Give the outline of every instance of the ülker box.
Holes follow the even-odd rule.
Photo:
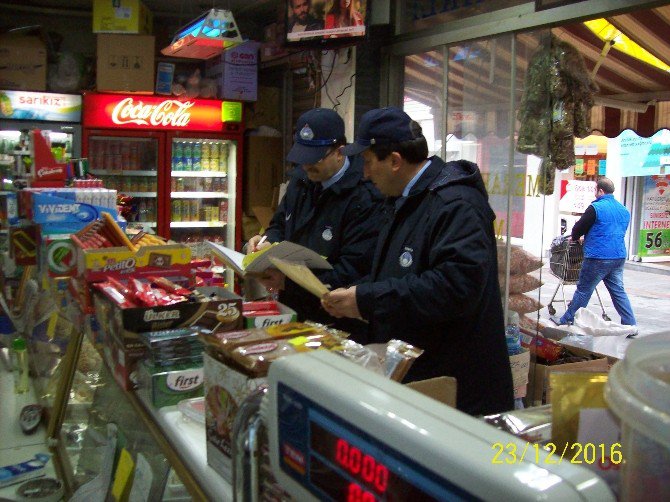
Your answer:
[[[94,304],[101,330],[105,337],[112,336],[127,346],[134,343],[141,343],[136,333],[194,326],[200,326],[206,329],[222,331],[238,329],[242,326],[242,298],[222,287],[207,287],[197,289],[206,296],[215,293],[220,299],[201,302],[183,302],[168,306],[148,307],[138,307],[123,309],[98,291],[94,295]]]

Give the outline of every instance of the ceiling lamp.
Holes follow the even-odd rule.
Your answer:
[[[225,49],[242,43],[243,41],[231,10],[212,9],[202,15],[178,30],[170,45],[160,51],[165,56],[199,59],[208,59],[222,53]]]

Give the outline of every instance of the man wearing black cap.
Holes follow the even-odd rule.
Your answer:
[[[382,343],[395,338],[401,339],[425,350],[409,370],[406,380],[411,381],[445,375],[457,378],[457,408],[473,415],[498,413],[513,408],[513,386],[504,332],[503,311],[497,275],[496,243],[493,227],[494,216],[480,172],[476,164],[463,160],[446,163],[436,156],[427,159],[428,147],[420,126],[399,108],[391,107],[369,111],[362,117],[356,142],[343,149],[346,154],[363,154],[364,173],[387,198],[385,219],[380,230],[371,272],[367,282],[329,292],[322,300],[325,309],[336,317],[362,318],[370,322],[370,342]]]
[[[326,257],[334,269],[313,271],[320,280],[334,288],[351,285],[369,273],[371,261],[379,225],[382,196],[369,181],[363,180],[363,161],[359,156],[347,157],[341,152],[346,142],[344,123],[341,117],[333,110],[318,108],[309,111],[300,116],[296,124],[295,142],[286,159],[299,165],[291,175],[287,190],[265,233],[266,241],[261,244],[262,236],[256,235],[249,241],[248,250],[254,251],[275,242],[286,240],[303,245]],[[358,320],[333,318],[324,311],[318,299],[288,279],[276,269],[269,269],[261,280],[265,287],[280,290],[279,300],[297,311],[300,320],[307,319],[335,326],[351,333],[357,341],[366,342],[367,326]]]

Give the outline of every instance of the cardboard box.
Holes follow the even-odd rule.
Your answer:
[[[113,376],[120,386],[127,391],[135,389],[136,385],[136,378],[134,374],[138,367],[138,365],[146,356],[146,347],[140,342],[133,344],[125,344],[115,337],[105,333],[103,336],[103,357]]]
[[[116,33],[139,34],[151,34],[153,31],[153,16],[150,10],[139,0],[93,0],[93,33]]]
[[[147,389],[151,397],[151,402],[155,408],[177,405],[181,400],[202,397],[204,393],[204,382],[202,362],[196,364],[182,365],[171,367],[156,367],[144,361],[139,364],[137,371],[138,386]]]
[[[249,41],[227,49],[219,56],[209,59],[206,64],[205,77],[217,79],[218,94],[219,98],[243,101],[256,101],[258,90],[258,78],[259,44],[253,41]]]
[[[154,90],[155,48],[155,37],[146,35],[132,35],[98,34],[97,39],[97,79],[96,86],[98,91],[147,93],[152,94]]]
[[[228,481],[232,480],[231,456],[232,452],[232,426],[241,402],[262,384],[266,383],[266,378],[252,378],[220,362],[205,352],[204,357],[205,402],[206,418],[206,440],[207,464]]]
[[[172,305],[153,307],[140,307],[121,309],[118,305],[98,291],[94,292],[93,299],[96,313],[101,329],[105,336],[115,337],[127,346],[136,343],[141,343],[137,333],[193,326],[200,326],[207,329],[215,328],[219,331],[225,331],[239,329],[242,325],[242,298],[223,288],[199,288],[198,290],[207,296],[214,291],[222,299],[203,302],[183,302]]]
[[[94,249],[82,249],[77,246],[77,261],[78,273],[88,281],[102,281],[108,276],[123,278],[132,274],[139,275],[160,275],[164,276],[173,275],[191,275],[191,249],[183,244],[167,244],[154,246],[142,246],[135,252],[126,247],[117,247]]]
[[[245,163],[243,174],[243,191],[242,198],[244,211],[248,214],[252,214],[252,206],[272,207],[274,188],[283,181],[283,139],[279,137],[257,136],[249,136],[244,143],[245,153],[244,157]]]
[[[609,368],[607,357],[579,362],[548,366],[540,363],[531,363],[529,370],[529,382],[527,398],[529,401],[528,406],[536,406],[551,403],[551,390],[549,382],[549,376],[552,371],[593,372],[607,372]]]
[[[276,315],[272,315],[244,317],[244,329],[257,328],[265,328],[274,325],[285,324],[297,320],[297,313],[289,307],[278,302],[280,314]]]
[[[17,90],[42,91],[46,90],[47,72],[47,52],[44,44],[38,37],[18,35],[2,35],[0,39],[0,89]]]
[[[406,386],[438,401],[451,407],[456,407],[457,387],[457,380],[452,377],[442,376],[429,379],[407,383]]]

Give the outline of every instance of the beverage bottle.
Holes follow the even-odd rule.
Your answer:
[[[211,151],[210,142],[203,142],[201,150],[201,170],[206,171],[210,171],[210,155]]]
[[[220,147],[218,172],[227,172],[228,162],[228,146],[225,142],[221,142]]]
[[[181,142],[175,142],[173,150],[172,165],[172,170],[179,171],[183,170],[183,147]]]
[[[195,171],[201,171],[201,157],[202,147],[200,142],[197,141],[193,143],[192,152],[193,161],[192,168]]]
[[[15,393],[20,394],[28,392],[29,388],[29,375],[28,356],[26,342],[23,338],[15,338],[12,343],[12,357],[14,380],[14,385]]]
[[[192,142],[186,142],[183,149],[183,168],[185,171],[189,171],[193,170],[192,165],[193,167],[193,147]]]
[[[521,353],[519,322],[519,314],[510,310],[508,317],[508,322],[505,328],[505,333],[508,351],[509,355],[516,355]]]

